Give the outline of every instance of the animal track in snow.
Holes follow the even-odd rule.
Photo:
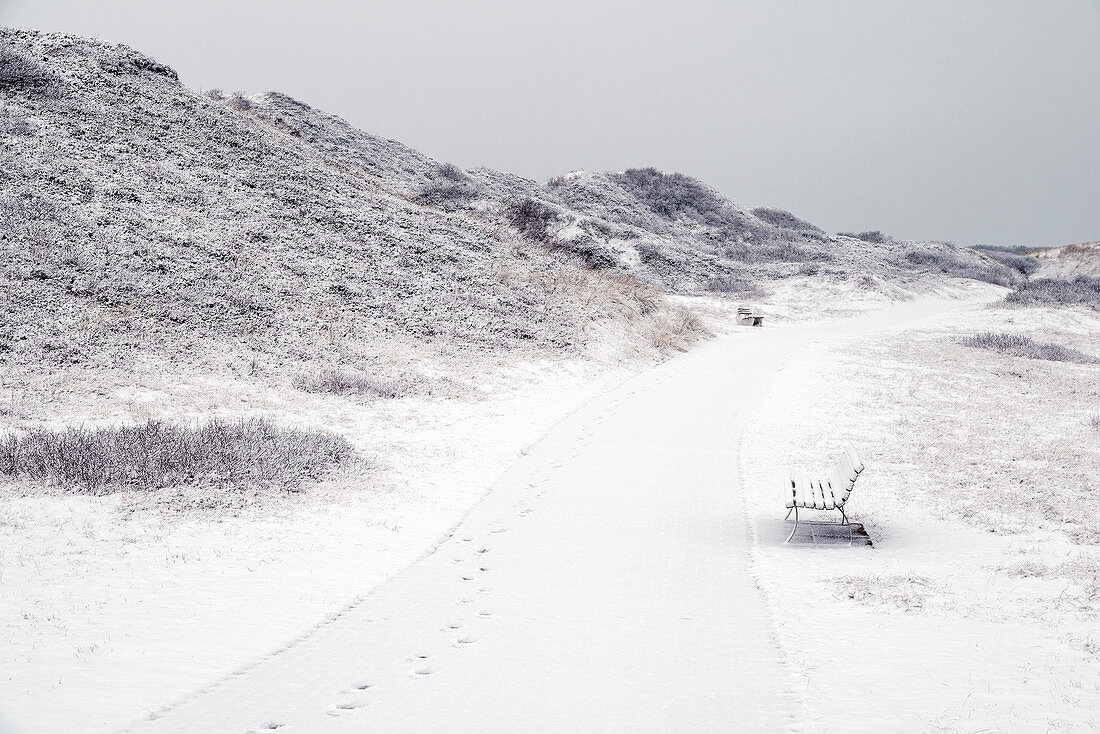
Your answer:
[[[456,645],[461,647],[462,646],[467,646],[476,642],[477,642],[477,638],[469,637],[464,637],[456,640]]]
[[[505,527],[499,527],[497,528],[493,529],[489,532],[496,534],[507,532],[509,528]]]
[[[265,732],[274,731],[284,727],[286,724],[272,721],[261,725],[258,729],[250,730],[249,734],[253,734],[255,732]]]
[[[475,551],[479,554],[484,554],[489,553],[491,549],[487,547],[482,547]]]
[[[414,674],[417,676],[425,676],[430,675],[436,672],[435,668],[431,666],[424,666],[426,667],[421,667],[414,670]]]

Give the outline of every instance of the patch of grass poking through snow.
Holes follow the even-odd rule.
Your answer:
[[[367,395],[385,398],[400,398],[420,392],[422,380],[402,377],[386,377],[335,369],[330,369],[311,374],[305,373],[295,376],[291,382],[294,387],[305,392],[316,393],[329,393],[343,395]]]
[[[151,420],[142,425],[93,428],[72,427],[62,430],[39,429],[0,437],[0,475],[44,481],[77,492],[101,495],[124,489],[150,490],[187,486],[212,486],[228,490],[265,489],[297,490],[304,481],[317,478],[351,456],[353,448],[346,438],[327,432],[277,426],[266,419],[255,418],[232,421],[215,420],[201,425],[174,424]]]
[[[935,592],[936,588],[932,581],[924,577],[913,575],[894,575],[882,574],[862,576],[848,575],[832,579],[837,588],[836,597],[849,599],[858,604],[868,606],[890,607],[907,612],[915,612],[925,609],[931,593]]]
[[[1090,364],[1100,362],[1098,358],[1078,350],[1055,343],[1038,342],[1024,335],[993,332],[983,332],[963,339],[963,344],[967,346],[986,349],[1009,355],[1041,360]]]

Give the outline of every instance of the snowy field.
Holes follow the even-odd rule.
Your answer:
[[[339,431],[368,459],[321,486],[273,503],[200,515],[177,512],[153,498],[46,495],[8,484],[0,501],[0,613],[7,622],[0,668],[0,731],[89,731],[359,731],[372,724],[391,731],[547,730],[846,731],[1090,731],[1100,726],[1099,588],[1100,511],[1086,503],[1086,478],[1100,476],[1100,434],[1089,423],[1100,407],[1100,367],[1021,359],[962,346],[961,337],[987,330],[1022,332],[1098,354],[1099,318],[1083,311],[990,308],[1003,290],[974,284],[887,308],[891,286],[871,283],[867,300],[829,291],[774,294],[766,329],[721,328],[730,315],[720,301],[695,302],[719,327],[719,337],[640,375],[638,359],[486,365],[478,395],[366,402],[177,380],[118,396],[134,414],[260,414]],[[848,505],[875,547],[813,544],[806,535],[787,546],[776,486],[783,470],[824,468],[847,441],[859,447],[869,467]],[[857,316],[825,309],[839,297]]]

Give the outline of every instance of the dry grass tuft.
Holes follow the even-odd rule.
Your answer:
[[[359,373],[336,369],[330,369],[314,373],[305,373],[295,376],[292,381],[294,387],[305,392],[314,393],[329,393],[343,395],[367,395],[385,398],[399,398],[422,392],[423,378],[406,376],[389,377]]]
[[[890,607],[906,612],[922,611],[926,606],[929,594],[936,592],[936,585],[927,578],[915,575],[878,574],[862,576],[848,575],[831,579],[837,588],[836,598],[848,598],[858,604],[868,606]]]

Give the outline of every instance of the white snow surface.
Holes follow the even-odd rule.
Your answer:
[[[953,519],[905,489],[905,482],[942,483],[919,474],[921,447],[898,448],[899,456],[876,456],[875,446],[898,445],[885,421],[907,397],[899,385],[905,351],[942,336],[945,322],[977,328],[1005,317],[983,307],[998,292],[985,285],[960,300],[927,298],[849,319],[777,322],[764,329],[737,329],[629,380],[627,367],[601,375],[571,362],[529,369],[541,392],[520,391],[483,405],[442,401],[429,419],[396,418],[372,429],[371,446],[390,430],[391,451],[408,465],[388,468],[389,492],[346,492],[366,480],[350,477],[321,497],[213,522],[136,512],[119,522],[119,497],[5,497],[0,608],[11,622],[0,668],[0,732],[678,731],[1091,731],[1100,725],[1097,605],[1054,577],[1034,582],[996,570],[1012,560],[1086,563],[1090,547],[1067,544],[1056,524],[998,534]],[[819,466],[849,440],[858,443],[870,467],[848,504],[877,546],[785,544],[775,482],[791,465]],[[1097,319],[1081,315],[1065,329],[1087,343]],[[322,406],[350,428],[363,419],[334,400]]]

